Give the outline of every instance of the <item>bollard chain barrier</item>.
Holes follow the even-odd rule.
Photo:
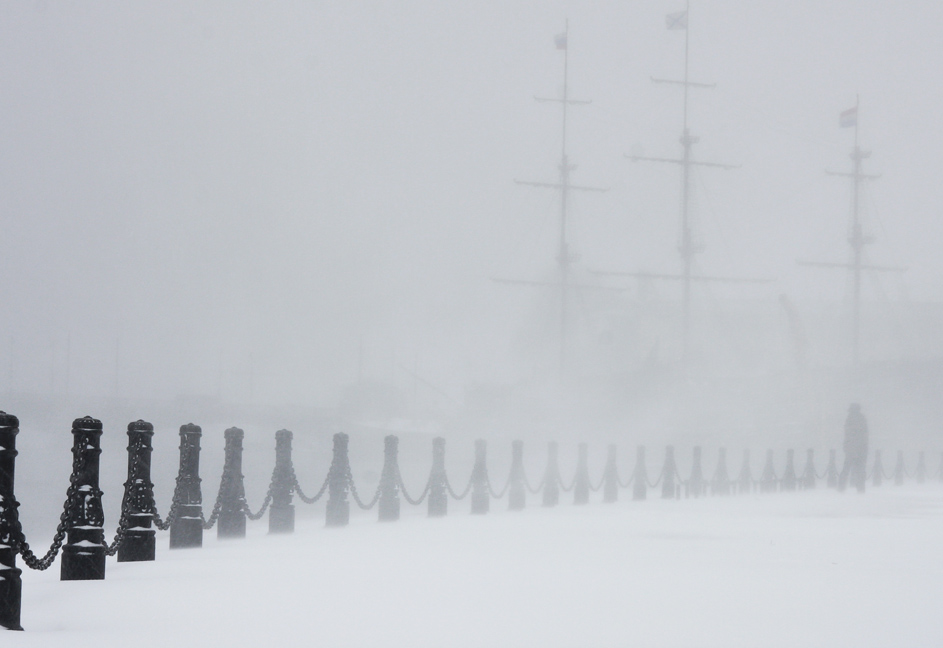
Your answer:
[[[114,540],[111,544],[107,545],[104,553],[108,556],[112,556],[116,555],[125,538],[129,527],[130,498],[128,495],[128,490],[126,487],[125,494],[122,500],[120,517]]]
[[[275,474],[273,473],[272,479],[260,510],[256,513],[252,513],[247,503],[243,502],[243,510],[249,520],[256,521],[262,518],[272,501],[273,497],[273,492],[275,484]]]
[[[623,483],[621,480],[618,480],[618,483],[621,488],[627,488],[634,482],[636,477],[635,470],[633,470],[633,473],[628,477],[627,481]]]
[[[544,486],[544,479],[539,482],[536,487],[532,487],[527,476],[526,472],[522,469],[523,482],[528,491],[532,494],[539,494],[542,490]]]
[[[224,468],[220,481],[220,487],[209,519],[205,519],[201,510],[201,518],[204,530],[208,530],[212,529],[218,519],[223,502],[224,494],[228,489],[231,477]]]
[[[560,488],[563,492],[568,492],[572,491],[576,484],[578,472],[574,474],[574,476],[570,483],[569,487],[565,486],[561,476],[558,473],[557,477],[557,481]]]
[[[66,536],[67,525],[70,518],[70,503],[76,491],[77,472],[73,466],[73,471],[70,477],[70,484],[66,494],[66,499],[54,537],[49,549],[40,559],[33,553],[27,541],[18,517],[14,521],[15,527],[13,540],[16,550],[22,557],[26,565],[31,569],[41,571],[48,569],[53,563],[61,548]]]
[[[505,485],[501,491],[496,493],[491,483],[490,477],[486,480],[488,489],[489,492],[494,499],[501,499],[505,495],[509,488],[511,484],[511,478],[510,475]]]
[[[347,483],[351,494],[358,507],[364,510],[370,510],[378,502],[381,492],[381,484],[378,484],[372,500],[366,505],[360,498],[349,467],[346,472]]]
[[[446,487],[450,495],[453,499],[460,500],[464,499],[470,493],[473,483],[474,472],[470,477],[467,485],[465,489],[461,495],[456,494],[452,487],[448,478],[447,474],[444,474],[444,479]]]
[[[181,484],[182,479],[179,473],[175,479],[175,488],[172,497],[170,509],[168,511],[166,519],[162,519],[158,512],[155,501],[153,497],[153,485],[151,485],[151,493],[153,505],[151,511],[153,521],[156,528],[162,531],[169,530],[177,515],[180,498]]]
[[[290,468],[290,477],[292,484],[292,489],[305,504],[312,504],[318,501],[324,495],[328,488],[330,474],[327,475],[319,491],[312,497],[306,496],[302,490],[298,481],[293,465]]]
[[[421,505],[429,493],[431,489],[433,479],[431,473],[422,492],[417,499],[411,498],[405,487],[398,465],[397,464],[396,469],[395,479],[400,492],[409,504],[415,506]]]

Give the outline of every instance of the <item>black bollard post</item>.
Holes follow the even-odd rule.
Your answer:
[[[328,480],[328,500],[326,506],[326,526],[331,527],[346,526],[349,521],[350,504],[348,500],[348,495],[350,468],[348,454],[349,436],[344,433],[336,433],[333,438],[333,452],[332,463],[329,469]]]
[[[10,630],[22,630],[20,623],[22,589],[21,570],[16,567],[17,543],[16,539],[19,535],[18,506],[14,491],[15,459],[18,453],[15,446],[16,438],[19,431],[17,417],[0,411],[0,627]]]
[[[761,492],[775,492],[777,489],[777,480],[775,472],[773,457],[773,450],[768,450],[767,452],[766,461],[760,481],[760,488]]]
[[[587,504],[589,500],[588,450],[586,442],[578,444],[578,461],[574,483],[574,504],[578,505]]]
[[[882,454],[880,449],[874,451],[874,461],[872,469],[872,485],[875,487],[880,487],[883,481],[883,477]]]
[[[67,508],[67,541],[63,547],[60,576],[61,580],[99,580],[105,578],[105,546],[103,525],[102,492],[99,488],[100,441],[102,433],[102,423],[90,416],[73,421],[73,473]]]
[[[445,450],[445,439],[441,437],[435,437],[432,442],[433,452],[432,466],[430,476],[430,489],[428,497],[428,517],[443,517],[447,515],[448,501],[444,460]]]
[[[905,476],[905,468],[903,451],[898,451],[894,474],[894,481],[895,485],[899,486],[903,484]]]
[[[801,488],[807,490],[816,488],[816,474],[814,460],[814,450],[810,448],[807,451],[807,459],[801,478],[800,477]]]
[[[753,482],[750,461],[750,453],[749,449],[744,449],[743,459],[738,477],[738,490],[740,494],[751,493],[753,489]]]
[[[613,503],[617,501],[618,497],[619,479],[618,481],[617,452],[616,445],[610,444],[607,450],[607,461],[604,469],[603,482],[603,503]]]
[[[246,531],[246,505],[242,467],[243,442],[244,434],[243,430],[234,427],[227,429],[224,433],[225,441],[224,464],[220,490],[220,505],[217,532],[217,538],[244,538]]]
[[[269,533],[294,533],[295,511],[292,501],[292,494],[295,483],[292,455],[292,432],[286,429],[276,431],[275,467],[273,472],[272,497],[269,515]]]
[[[489,500],[488,477],[486,459],[486,441],[480,439],[475,441],[475,462],[472,473],[471,514],[486,514],[489,510]]]
[[[633,501],[645,500],[647,496],[647,472],[645,454],[645,446],[639,445],[637,448],[636,463],[633,474]]]
[[[171,549],[180,548],[201,547],[203,534],[201,481],[199,474],[200,440],[202,435],[200,426],[190,423],[180,427],[179,468],[172,509],[172,513],[168,515],[170,524],[169,545]]]
[[[713,476],[711,486],[712,494],[725,496],[730,494],[730,481],[727,470],[726,459],[726,449],[721,447],[718,451],[718,460],[717,467]]]
[[[919,451],[918,460],[914,475],[916,483],[921,484],[925,483],[927,470],[926,469],[924,451]]]
[[[837,468],[836,453],[836,449],[831,449],[829,452],[829,461],[826,470],[826,482],[827,488],[838,488],[838,483],[839,473]]]
[[[696,498],[705,493],[705,485],[703,475],[702,464],[701,460],[702,454],[702,450],[700,446],[695,446],[693,450],[692,465],[691,475],[687,487],[691,496]]]
[[[510,473],[509,496],[509,510],[518,511],[525,509],[526,497],[526,491],[524,482],[525,476],[523,464],[523,442],[519,440],[512,441],[512,464]]]
[[[680,497],[680,490],[676,494],[675,481],[675,476],[677,472],[674,455],[674,447],[670,445],[666,447],[665,456],[665,462],[663,467],[661,476],[662,480],[662,498],[665,499]]]
[[[384,440],[384,461],[379,484],[378,521],[395,521],[399,519],[400,511],[399,491],[397,482],[398,468],[398,438],[394,435],[387,435]]]
[[[559,485],[558,446],[556,442],[548,442],[548,462],[544,478],[543,497],[543,506],[548,507],[556,506],[559,501]]]
[[[786,465],[781,482],[781,489],[785,491],[795,491],[797,488],[797,478],[795,469],[794,454],[794,449],[787,449],[787,456]]]
[[[128,477],[125,485],[124,507],[126,507],[127,529],[117,551],[117,562],[153,561],[155,557],[156,530],[152,528],[154,505],[153,484],[150,476],[151,466],[153,427],[151,423],[139,420],[128,424],[127,432],[129,440],[128,451]]]

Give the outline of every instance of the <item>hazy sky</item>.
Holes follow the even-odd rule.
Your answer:
[[[577,182],[611,187],[609,193],[574,197],[570,237],[585,269],[677,271],[678,169],[630,162],[623,154],[678,155],[681,107],[678,89],[651,84],[650,76],[675,77],[682,72],[684,32],[665,30],[664,14],[684,8],[682,2],[421,2],[198,3],[8,2],[0,4],[0,304],[0,389],[65,391],[65,358],[71,357],[70,392],[114,393],[117,354],[119,394],[138,397],[191,393],[328,403],[357,375],[359,347],[365,373],[393,380],[415,366],[431,382],[453,392],[468,380],[517,375],[513,352],[537,296],[525,289],[494,286],[489,276],[546,277],[553,271],[558,208],[554,193],[515,186],[513,179],[555,180],[560,144],[558,107],[532,100],[560,91],[563,58],[552,42],[569,18],[570,93],[594,102],[571,112],[569,145]],[[705,170],[695,176],[695,214],[705,249],[697,264],[706,273],[776,277],[775,285],[729,292],[738,297],[842,300],[847,288],[843,272],[798,268],[796,258],[845,261],[850,189],[823,170],[848,170],[852,130],[838,128],[838,114],[861,98],[861,145],[874,151],[865,168],[884,175],[863,194],[868,227],[878,240],[868,253],[874,263],[907,265],[910,271],[882,286],[891,299],[943,299],[941,192],[943,132],[940,126],[943,6],[927,2],[717,0],[691,3],[691,77],[718,87],[691,93],[690,121],[698,157],[743,165],[736,171]],[[677,298],[677,287],[660,287],[665,299]]]

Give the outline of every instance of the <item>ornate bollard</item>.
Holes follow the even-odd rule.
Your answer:
[[[331,527],[344,526],[348,524],[350,506],[348,495],[350,468],[348,454],[349,436],[344,433],[336,433],[333,438],[333,452],[332,463],[329,469],[328,480],[328,500],[326,506],[326,526]]]
[[[203,534],[201,480],[199,476],[200,440],[202,434],[200,426],[190,423],[180,427],[179,468],[172,509],[167,518],[170,524],[169,545],[171,549],[180,548],[201,547]]]
[[[647,473],[645,455],[645,446],[641,445],[637,447],[636,463],[633,474],[633,501],[645,500],[647,496]]]
[[[100,441],[102,433],[102,423],[90,416],[73,421],[73,474],[66,511],[67,540],[62,550],[61,569],[61,580],[99,580],[105,578],[105,546],[103,525],[102,492],[99,488],[99,477]]]
[[[523,442],[519,440],[512,441],[512,462],[509,480],[509,510],[518,511],[525,509],[526,497],[526,491],[524,482],[525,476],[523,464]]]
[[[914,476],[917,484],[921,484],[925,483],[927,470],[926,469],[924,451],[920,451],[918,457],[917,465],[915,469]]]
[[[486,461],[486,441],[480,439],[475,441],[475,462],[472,473],[471,514],[486,514],[489,510],[489,500],[488,477]]]
[[[292,456],[292,443],[293,435],[291,431],[283,429],[276,432],[275,467],[273,473],[273,479],[271,495],[272,499],[269,514],[269,533],[294,533],[295,511],[292,501],[292,494],[295,483]]]
[[[604,469],[603,482],[603,503],[613,503],[617,501],[619,484],[618,475],[617,458],[616,460],[617,450],[616,445],[610,444],[607,450],[607,461]]]
[[[155,560],[155,550],[156,530],[152,528],[155,507],[152,482],[150,477],[152,449],[153,425],[142,420],[128,424],[128,477],[125,483],[125,491],[123,506],[127,529],[117,552],[117,562],[151,561]]]
[[[744,449],[743,459],[738,477],[738,492],[741,494],[753,492],[753,481],[750,463],[750,453],[749,449]]]
[[[905,476],[905,468],[903,451],[898,451],[894,474],[894,481],[895,485],[899,486],[903,484]]]
[[[712,494],[725,496],[730,494],[730,481],[727,470],[726,461],[726,449],[721,447],[718,451],[718,463],[711,484]]]
[[[447,515],[448,501],[444,460],[445,450],[445,439],[441,437],[435,437],[432,442],[433,452],[432,466],[430,476],[430,488],[428,498],[428,517],[443,517]]]
[[[224,431],[225,443],[224,465],[220,489],[220,505],[217,532],[217,538],[244,538],[246,531],[246,505],[242,467],[243,440],[244,436],[243,430],[233,427]]]
[[[836,454],[836,450],[832,449],[829,452],[829,461],[826,470],[826,482],[827,488],[837,488],[839,475],[837,467]]]
[[[560,480],[558,462],[558,446],[556,442],[548,442],[548,462],[544,478],[543,497],[543,506],[548,507],[556,506],[559,501],[559,482]]]
[[[400,505],[397,481],[398,469],[398,438],[394,435],[387,435],[384,440],[384,461],[379,484],[378,521],[395,521],[399,519]]]
[[[700,446],[695,446],[693,450],[691,478],[689,479],[688,486],[690,491],[690,495],[696,498],[706,493],[706,487],[703,475],[701,458],[702,456],[702,450]]]
[[[665,460],[661,475],[662,481],[662,499],[672,499],[676,497],[675,482],[675,477],[677,470],[674,455],[674,447],[670,445],[666,447]]]
[[[787,456],[786,465],[781,482],[781,489],[785,491],[795,491],[797,488],[797,478],[795,469],[794,454],[794,449],[787,449]]]
[[[18,453],[15,447],[16,437],[19,431],[17,417],[0,411],[0,627],[10,630],[22,630],[20,623],[22,587],[21,570],[16,567],[17,543],[16,538],[19,534],[18,505],[14,492],[15,460]]]
[[[880,487],[883,481],[883,477],[882,454],[880,449],[874,451],[874,463],[872,469],[872,485],[875,487]]]
[[[761,492],[775,492],[777,489],[778,481],[775,472],[773,457],[773,450],[768,450],[767,452],[766,461],[760,481],[760,488]]]
[[[578,505],[587,504],[589,500],[589,487],[588,462],[588,451],[586,442],[578,444],[578,460],[576,474],[574,480],[574,504]]]
[[[810,448],[811,449],[807,449],[807,460],[801,477],[800,478],[801,488],[807,490],[816,488],[816,476],[814,460],[814,450]]]

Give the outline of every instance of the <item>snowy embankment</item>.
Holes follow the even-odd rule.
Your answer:
[[[604,503],[543,509],[531,501],[524,513],[505,512],[506,502],[493,502],[490,515],[469,516],[467,502],[451,502],[448,518],[431,520],[412,509],[400,522],[379,524],[371,516],[355,516],[347,529],[325,529],[321,520],[301,518],[294,536],[267,536],[265,523],[250,524],[247,539],[219,541],[209,532],[202,549],[168,551],[166,534],[159,534],[156,563],[109,563],[105,582],[59,582],[57,565],[43,573],[25,571],[22,620],[26,633],[2,632],[4,646],[264,646],[462,647],[759,646],[943,646],[943,557],[943,486],[935,485],[873,488],[865,495],[827,491],[692,500]]]

